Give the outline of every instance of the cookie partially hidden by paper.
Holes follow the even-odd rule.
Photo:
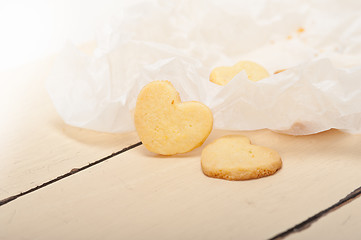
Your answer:
[[[154,81],[145,86],[138,95],[134,116],[136,130],[140,139],[146,148],[152,152],[164,155],[170,155],[188,152],[197,147],[201,146],[211,132],[213,125],[213,115],[209,108],[200,102],[192,101],[182,103],[179,94],[170,82],[166,81]]]
[[[253,145],[247,137],[239,135],[228,135],[230,136],[225,136],[218,139],[208,145],[203,149],[201,159],[201,167],[204,174],[210,177],[219,178],[229,180],[244,180],[260,178],[274,174],[278,170],[282,167],[282,161],[278,153],[274,150],[265,147]]]
[[[249,79],[253,81],[258,81],[262,79],[266,78],[270,76],[268,72],[265,68],[258,64],[254,62],[248,61],[241,61],[230,67],[223,67],[225,66],[214,68],[210,75],[210,81],[219,85],[225,85],[232,79],[240,72],[244,70],[246,73]]]

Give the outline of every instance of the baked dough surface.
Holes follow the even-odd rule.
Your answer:
[[[217,67],[213,69],[210,75],[210,81],[219,85],[225,85],[232,79],[240,72],[244,70],[246,73],[249,79],[253,81],[258,81],[262,79],[266,78],[270,76],[268,72],[265,68],[258,64],[254,62],[248,61],[241,61],[230,67],[223,66],[221,67]]]
[[[219,178],[229,180],[245,180],[259,178],[271,175],[273,174],[282,167],[282,162],[278,153],[274,150],[265,147],[253,145],[247,137],[239,135],[229,135],[220,138],[209,144],[203,149],[201,159],[201,166],[204,174],[210,177]]]
[[[170,155],[188,152],[197,147],[201,146],[211,132],[213,125],[213,117],[212,113],[208,107],[201,103],[196,101],[182,102],[177,91],[169,81],[154,81],[145,86],[138,95],[134,116],[136,130],[140,139],[146,148],[152,152],[164,155]]]

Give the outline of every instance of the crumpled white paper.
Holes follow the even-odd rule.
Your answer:
[[[183,101],[196,100],[206,104],[214,113],[214,128],[238,130],[252,130],[266,128],[289,134],[298,135],[312,134],[332,128],[336,128],[353,133],[361,133],[361,5],[359,1],[274,1],[143,1],[126,10],[111,23],[103,27],[98,33],[97,46],[92,56],[86,55],[70,44],[62,51],[47,82],[47,88],[57,110],[66,123],[79,127],[108,132],[125,132],[134,130],[132,115],[138,93],[143,86],[154,80],[169,80],[175,86]],[[241,72],[224,87],[209,82],[209,74],[214,67],[232,65],[241,60],[250,60],[261,64],[271,73],[270,77],[257,82],[249,81],[245,73]],[[288,69],[280,74],[271,74],[279,69]]]

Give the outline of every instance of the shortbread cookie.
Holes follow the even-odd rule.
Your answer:
[[[264,68],[260,65],[254,62],[248,61],[241,61],[230,67],[218,67],[214,69],[213,70],[210,75],[210,81],[219,85],[225,85],[232,79],[240,72],[243,70],[245,71],[249,79],[253,81],[258,81],[262,79],[266,78],[270,76],[266,69]]]
[[[200,102],[192,101],[182,103],[179,94],[170,82],[166,81],[154,81],[145,86],[138,95],[134,116],[136,130],[142,142],[147,149],[152,152],[164,155],[170,155],[188,152],[197,147],[201,146],[211,132],[213,124],[213,118],[212,113],[209,108]]]
[[[232,180],[245,180],[259,178],[271,175],[281,168],[282,162],[278,153],[274,150],[265,147],[253,145],[247,137],[239,135],[228,135],[230,136],[225,136],[218,139],[208,145],[203,149],[201,157],[201,166],[204,174],[210,177]]]

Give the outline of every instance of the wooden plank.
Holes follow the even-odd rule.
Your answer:
[[[338,240],[340,239],[357,240],[361,238],[361,199],[358,198],[341,207],[335,211],[331,212],[325,217],[320,219],[314,223],[308,228],[298,233],[291,235],[288,239],[296,240],[309,239],[319,239]]]
[[[209,178],[203,175],[200,168],[201,147],[189,153],[170,157],[160,157],[149,152],[142,146],[133,149],[86,170],[78,173],[0,207],[0,239],[130,239],[267,239],[291,227],[333,204],[359,186],[361,179],[359,172],[361,165],[359,157],[361,153],[361,135],[351,135],[334,130],[310,136],[296,137],[279,134],[266,130],[240,133],[249,136],[253,143],[274,148],[279,152],[284,162],[283,169],[273,176],[256,180],[235,182]],[[214,130],[206,143],[231,132]]]
[[[123,134],[109,134],[83,130],[65,125],[57,114],[45,89],[45,80],[52,66],[54,57],[50,57],[7,72],[0,73],[0,82],[2,86],[0,90],[0,148],[1,152],[0,169],[0,200],[29,189],[70,171],[71,169],[81,167],[139,141],[135,133]]]

